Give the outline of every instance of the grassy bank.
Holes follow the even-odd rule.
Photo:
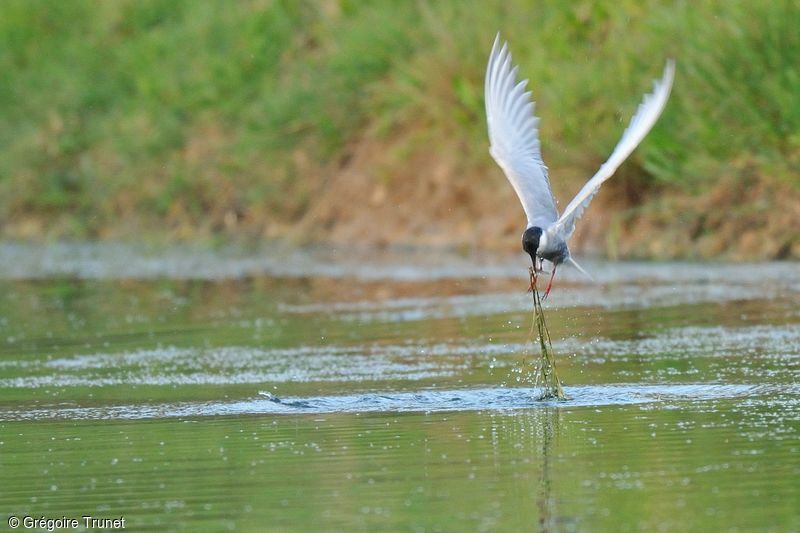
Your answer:
[[[607,254],[645,256],[800,257],[800,72],[795,55],[800,46],[798,2],[669,3],[629,1],[605,3],[518,2],[294,2],[254,1],[236,3],[163,1],[65,2],[6,1],[0,4],[0,206],[2,236],[16,238],[85,238],[228,239],[277,237],[441,244],[516,246],[524,219],[509,187],[488,157],[482,97],[483,70],[494,33],[501,29],[531,86],[541,119],[543,150],[557,196],[563,205],[609,153],[650,82],[660,74],[665,57],[676,57],[678,69],[672,100],[652,134],[593,204],[576,245]]]

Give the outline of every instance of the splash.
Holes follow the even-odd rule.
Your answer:
[[[561,381],[557,373],[551,339],[542,306],[542,299],[537,288],[537,271],[530,266],[531,285],[530,290],[533,301],[533,321],[531,329],[531,337],[536,329],[537,339],[540,347],[541,355],[535,376],[535,386],[542,389],[539,400],[547,400],[551,399],[566,400]]]

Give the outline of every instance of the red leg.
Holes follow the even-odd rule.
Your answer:
[[[543,296],[543,300],[547,298],[551,290],[556,270],[556,266],[554,264],[553,266],[553,270],[547,287]]]

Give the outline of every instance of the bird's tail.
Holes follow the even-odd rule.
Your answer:
[[[594,278],[587,272],[570,256],[567,259],[569,263],[592,281],[594,281]]]

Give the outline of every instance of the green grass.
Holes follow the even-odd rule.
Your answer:
[[[301,217],[330,173],[347,160],[353,144],[370,137],[391,146],[375,175],[388,182],[410,153],[446,153],[444,147],[457,147],[457,172],[480,177],[489,167],[482,98],[485,61],[495,32],[501,29],[532,88],[542,122],[543,152],[551,167],[574,167],[589,176],[610,151],[651,80],[659,76],[666,57],[676,57],[678,68],[673,95],[665,115],[633,158],[631,180],[646,192],[655,182],[696,192],[745,165],[756,165],[759,174],[797,185],[800,168],[800,67],[795,56],[800,44],[800,7],[797,2],[610,2],[506,1],[500,2],[316,1],[52,1],[8,0],[0,4],[0,223],[6,236],[19,234],[17,222],[28,217],[39,221],[35,234],[80,237],[169,233],[177,236],[226,231],[225,219],[240,220],[258,231],[273,224],[288,224]]]

